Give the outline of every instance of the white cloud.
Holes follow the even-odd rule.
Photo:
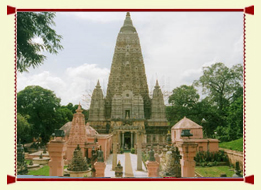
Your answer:
[[[87,93],[92,93],[93,89],[94,89],[98,79],[100,80],[101,85],[107,85],[107,81],[109,73],[109,70],[106,68],[99,68],[94,64],[84,64],[77,67],[71,67],[67,69],[64,76],[60,77],[54,76],[48,71],[44,71],[38,74],[30,75],[27,73],[18,73],[18,91],[23,90],[26,86],[33,85],[38,85],[44,88],[54,91],[57,97],[61,98],[61,104],[64,105],[68,104],[70,102],[77,105],[80,101],[84,105],[83,99],[83,95]]]
[[[51,75],[49,71],[45,71],[39,74],[29,75],[29,73],[18,73],[18,83],[17,87],[18,91],[23,90],[26,86],[33,85],[38,85],[44,88],[52,90],[57,89],[61,89],[65,87],[66,85],[64,81],[61,78],[57,77]]]

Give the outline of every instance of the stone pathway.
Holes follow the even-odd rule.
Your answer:
[[[131,160],[130,155],[130,153],[125,153],[125,177],[134,177],[133,173]]]
[[[123,177],[140,177],[144,178],[148,176],[146,169],[143,163],[142,164],[142,171],[137,171],[137,155],[135,154],[126,153],[124,154],[117,154],[117,164],[120,159],[121,164],[123,167]],[[115,177],[115,171],[112,170],[112,159],[113,155],[111,154],[106,161],[105,176],[106,177]]]

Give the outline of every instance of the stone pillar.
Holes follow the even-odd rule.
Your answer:
[[[142,149],[141,145],[142,147],[141,142],[141,136],[142,134],[138,132],[137,135],[137,170],[142,170],[142,150],[140,149]]]
[[[182,140],[177,142],[178,147],[180,152],[180,154],[182,157],[181,161],[180,159],[181,167],[181,177],[195,177],[195,164],[194,157],[196,156],[197,148],[198,144],[193,141],[189,140]]]
[[[147,135],[144,135],[144,143],[147,143]]]
[[[95,171],[96,169],[96,173],[95,177],[104,177],[104,173],[106,165],[104,162],[96,162],[94,165]]]
[[[125,144],[124,139],[124,132],[122,132],[122,147],[124,150],[124,142]]]
[[[120,135],[116,132],[114,132],[113,135],[113,157],[112,166],[112,170],[114,170],[117,164],[117,145],[118,141],[117,143],[118,139],[118,135]]]
[[[55,138],[57,139],[51,140],[48,144],[48,150],[50,158],[49,164],[48,164],[50,168],[49,172],[49,176],[63,176],[64,166],[64,162],[63,157],[65,154],[66,149],[66,145],[65,140],[62,139],[58,137]]]
[[[158,173],[159,163],[156,161],[147,161],[146,164],[148,172],[148,177],[158,177]]]
[[[118,132],[118,141],[120,148],[121,146],[121,132]]]
[[[133,148],[133,132],[131,132],[131,148]]]

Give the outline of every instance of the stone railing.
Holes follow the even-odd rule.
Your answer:
[[[239,152],[239,151],[232,150],[221,148],[219,148],[219,150],[223,150],[228,156],[230,165],[231,164],[233,164],[233,166],[235,166],[237,161],[239,162],[240,169],[242,170],[243,168],[243,152]]]

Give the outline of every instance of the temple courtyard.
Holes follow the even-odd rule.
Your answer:
[[[142,163],[142,171],[137,171],[137,154],[125,153],[123,154],[118,154],[117,157],[123,167],[123,177],[148,177],[148,174],[144,165],[144,163]],[[107,177],[115,177],[115,171],[112,170],[112,163],[113,155],[111,154],[108,158],[106,162],[105,175]]]

